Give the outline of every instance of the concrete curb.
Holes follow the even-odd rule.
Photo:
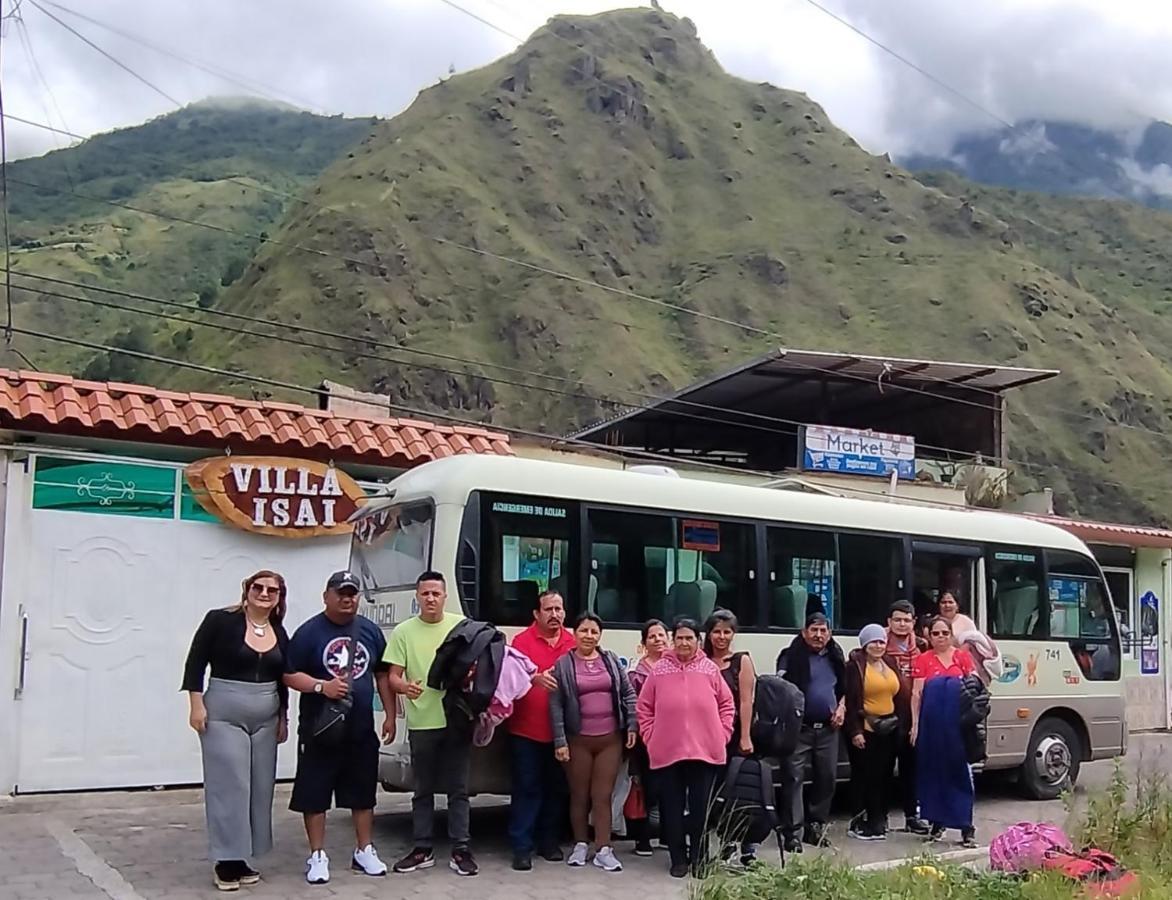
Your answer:
[[[976,861],[983,858],[988,859],[988,846],[971,849],[964,849],[935,854],[928,854],[885,860],[859,865],[853,868],[860,871],[883,871],[914,863],[937,861],[962,864]]]

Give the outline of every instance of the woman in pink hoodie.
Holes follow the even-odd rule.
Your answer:
[[[717,666],[699,648],[699,625],[691,619],[679,619],[673,628],[673,646],[654,667],[639,695],[637,713],[639,729],[647,749],[650,767],[656,774],[658,781],[662,833],[669,847],[672,877],[679,877],[702,867],[704,838],[715,785],[726,762],[727,745],[731,737],[735,710],[733,697]]]

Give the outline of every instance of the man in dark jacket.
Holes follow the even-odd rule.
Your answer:
[[[777,659],[777,673],[797,686],[805,695],[805,713],[797,747],[789,760],[782,763],[782,805],[781,816],[787,852],[801,852],[803,841],[814,846],[830,846],[825,833],[836,782],[841,728],[845,718],[845,659],[842,650],[832,637],[828,620],[822,612],[815,612],[808,616],[803,630]],[[807,770],[811,770],[811,785],[803,792]]]

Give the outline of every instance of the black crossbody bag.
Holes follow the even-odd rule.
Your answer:
[[[349,726],[348,717],[353,705],[353,689],[352,678],[357,657],[358,629],[359,617],[355,616],[350,629],[347,646],[349,655],[345,678],[350,689],[344,697],[336,699],[323,697],[323,703],[311,726],[309,736],[312,743],[318,747],[329,748],[340,746],[347,737]]]

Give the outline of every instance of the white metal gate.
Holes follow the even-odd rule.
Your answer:
[[[288,630],[320,610],[322,585],[330,572],[346,566],[349,541],[343,537],[294,542],[256,536],[216,524],[30,509],[25,504],[23,516],[10,517],[10,523],[23,521],[23,558],[7,558],[9,601],[18,603],[27,619],[27,650],[18,709],[19,737],[17,785],[20,792],[196,783],[201,781],[198,740],[188,727],[186,697],[179,690],[183,662],[193,631],[208,608],[227,605],[239,599],[241,580],[259,567],[282,571],[290,585]],[[292,744],[282,747],[280,774],[292,775]]]

